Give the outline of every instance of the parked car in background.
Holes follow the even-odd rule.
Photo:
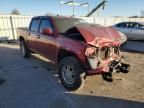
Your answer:
[[[144,40],[144,22],[120,22],[122,23],[115,24],[113,27],[120,31],[121,32],[122,32],[127,36],[128,40]]]
[[[17,34],[19,37],[20,45],[20,49],[22,56],[26,58],[29,57],[32,52],[35,52],[47,58],[58,65],[59,76],[62,84],[69,90],[75,90],[79,88],[83,85],[84,79],[89,75],[93,75],[102,74],[104,79],[112,79],[112,73],[118,71],[125,72],[129,72],[129,64],[125,63],[122,56],[120,52],[120,47],[123,42],[122,41],[121,33],[111,27],[105,27],[97,25],[92,25],[79,18],[66,17],[54,16],[40,16],[32,18],[29,28],[17,28]]]

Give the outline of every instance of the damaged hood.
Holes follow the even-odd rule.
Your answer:
[[[111,27],[94,26],[76,26],[76,27],[78,30],[82,35],[85,39],[87,43],[93,45],[97,47],[102,47],[110,45],[120,45],[122,43],[121,40],[121,36],[119,32],[113,28]]]

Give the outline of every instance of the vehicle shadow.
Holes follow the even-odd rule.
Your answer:
[[[74,94],[69,94],[73,100],[74,99],[76,102],[76,106],[79,108],[90,108],[88,107],[93,108],[143,108],[144,104],[144,102],[140,102],[128,100],[120,99],[111,97],[95,96],[88,95]]]
[[[0,86],[4,84],[6,80],[2,79],[0,79]]]
[[[54,77],[56,78],[59,83],[58,73],[57,66],[57,65],[50,61],[48,59],[41,56],[37,54],[32,54],[30,58],[28,59],[33,61],[36,62],[37,62],[41,65],[39,67],[43,68],[48,72]],[[38,67],[36,66],[31,67],[36,69]]]

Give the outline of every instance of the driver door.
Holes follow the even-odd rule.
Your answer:
[[[39,39],[37,44],[38,46],[38,50],[39,54],[40,54],[49,59],[53,61],[54,59],[55,61],[56,56],[55,58],[56,52],[56,37],[52,34],[47,34],[49,35],[43,34],[43,30],[46,28],[50,28],[52,31],[53,33],[54,31],[51,21],[47,18],[42,18],[40,22],[39,33]]]

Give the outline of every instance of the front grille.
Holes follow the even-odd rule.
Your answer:
[[[99,65],[100,65],[102,61],[108,59],[114,55],[115,54],[119,55],[120,54],[119,47],[113,46],[114,47],[110,47],[98,48],[96,49],[94,55],[87,57],[89,64],[94,71]]]

